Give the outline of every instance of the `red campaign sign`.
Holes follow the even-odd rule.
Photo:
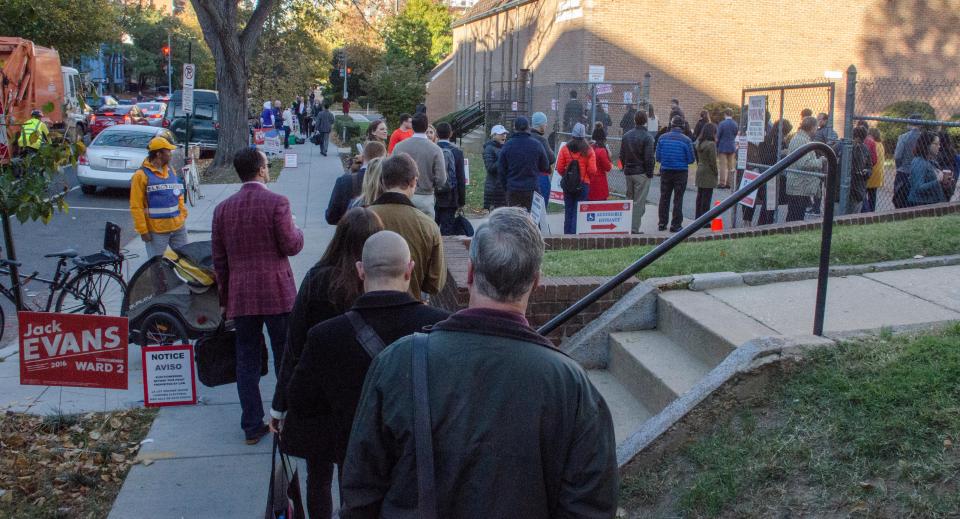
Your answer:
[[[41,385],[117,389],[128,389],[128,319],[124,317],[30,312],[19,312],[20,385]]]

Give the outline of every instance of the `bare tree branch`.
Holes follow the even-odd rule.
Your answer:
[[[262,31],[265,22],[270,12],[276,4],[276,0],[259,0],[257,6],[240,34],[239,39],[241,50],[245,59],[249,59],[255,49],[257,39]]]

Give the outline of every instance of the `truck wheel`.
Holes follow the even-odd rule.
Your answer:
[[[95,194],[97,190],[97,186],[93,185],[91,185],[81,184],[81,190],[83,194],[87,195],[91,195]]]

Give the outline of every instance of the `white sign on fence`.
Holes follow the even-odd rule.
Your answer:
[[[600,83],[604,81],[605,75],[605,66],[599,65],[589,65],[588,70],[588,82],[595,83]]]
[[[596,90],[596,95],[602,95],[609,94],[613,92],[613,85],[604,83],[597,85]]]
[[[746,134],[748,142],[758,144],[764,141],[766,126],[766,96],[750,96],[748,104],[748,118]]]
[[[738,190],[746,187],[751,182],[760,176],[759,172],[747,170],[743,174]],[[755,190],[742,199],[739,203],[747,207],[753,208],[756,201],[757,190]]]
[[[737,154],[737,163],[736,168],[739,170],[745,170],[747,167],[747,161],[748,141],[746,136],[741,135],[736,138]]]
[[[186,63],[183,65],[182,82],[183,87],[182,92],[182,105],[184,113],[188,115],[193,113],[194,104],[193,100],[195,73],[195,65],[193,64]]]
[[[555,111],[554,112],[558,110],[558,103],[557,99],[553,98],[555,99],[551,99],[551,111]]]
[[[623,102],[628,105],[632,104],[633,100],[633,96],[631,91],[627,91],[623,92]]]
[[[577,234],[621,234],[630,232],[632,216],[632,201],[603,201],[599,202],[579,202],[577,210]]]
[[[514,112],[518,111],[518,102],[516,101],[512,101],[511,104],[511,108]]]

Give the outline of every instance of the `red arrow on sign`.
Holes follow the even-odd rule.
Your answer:
[[[591,229],[605,229],[612,230],[616,228],[615,224],[609,223],[611,224],[597,225],[591,225]]]

